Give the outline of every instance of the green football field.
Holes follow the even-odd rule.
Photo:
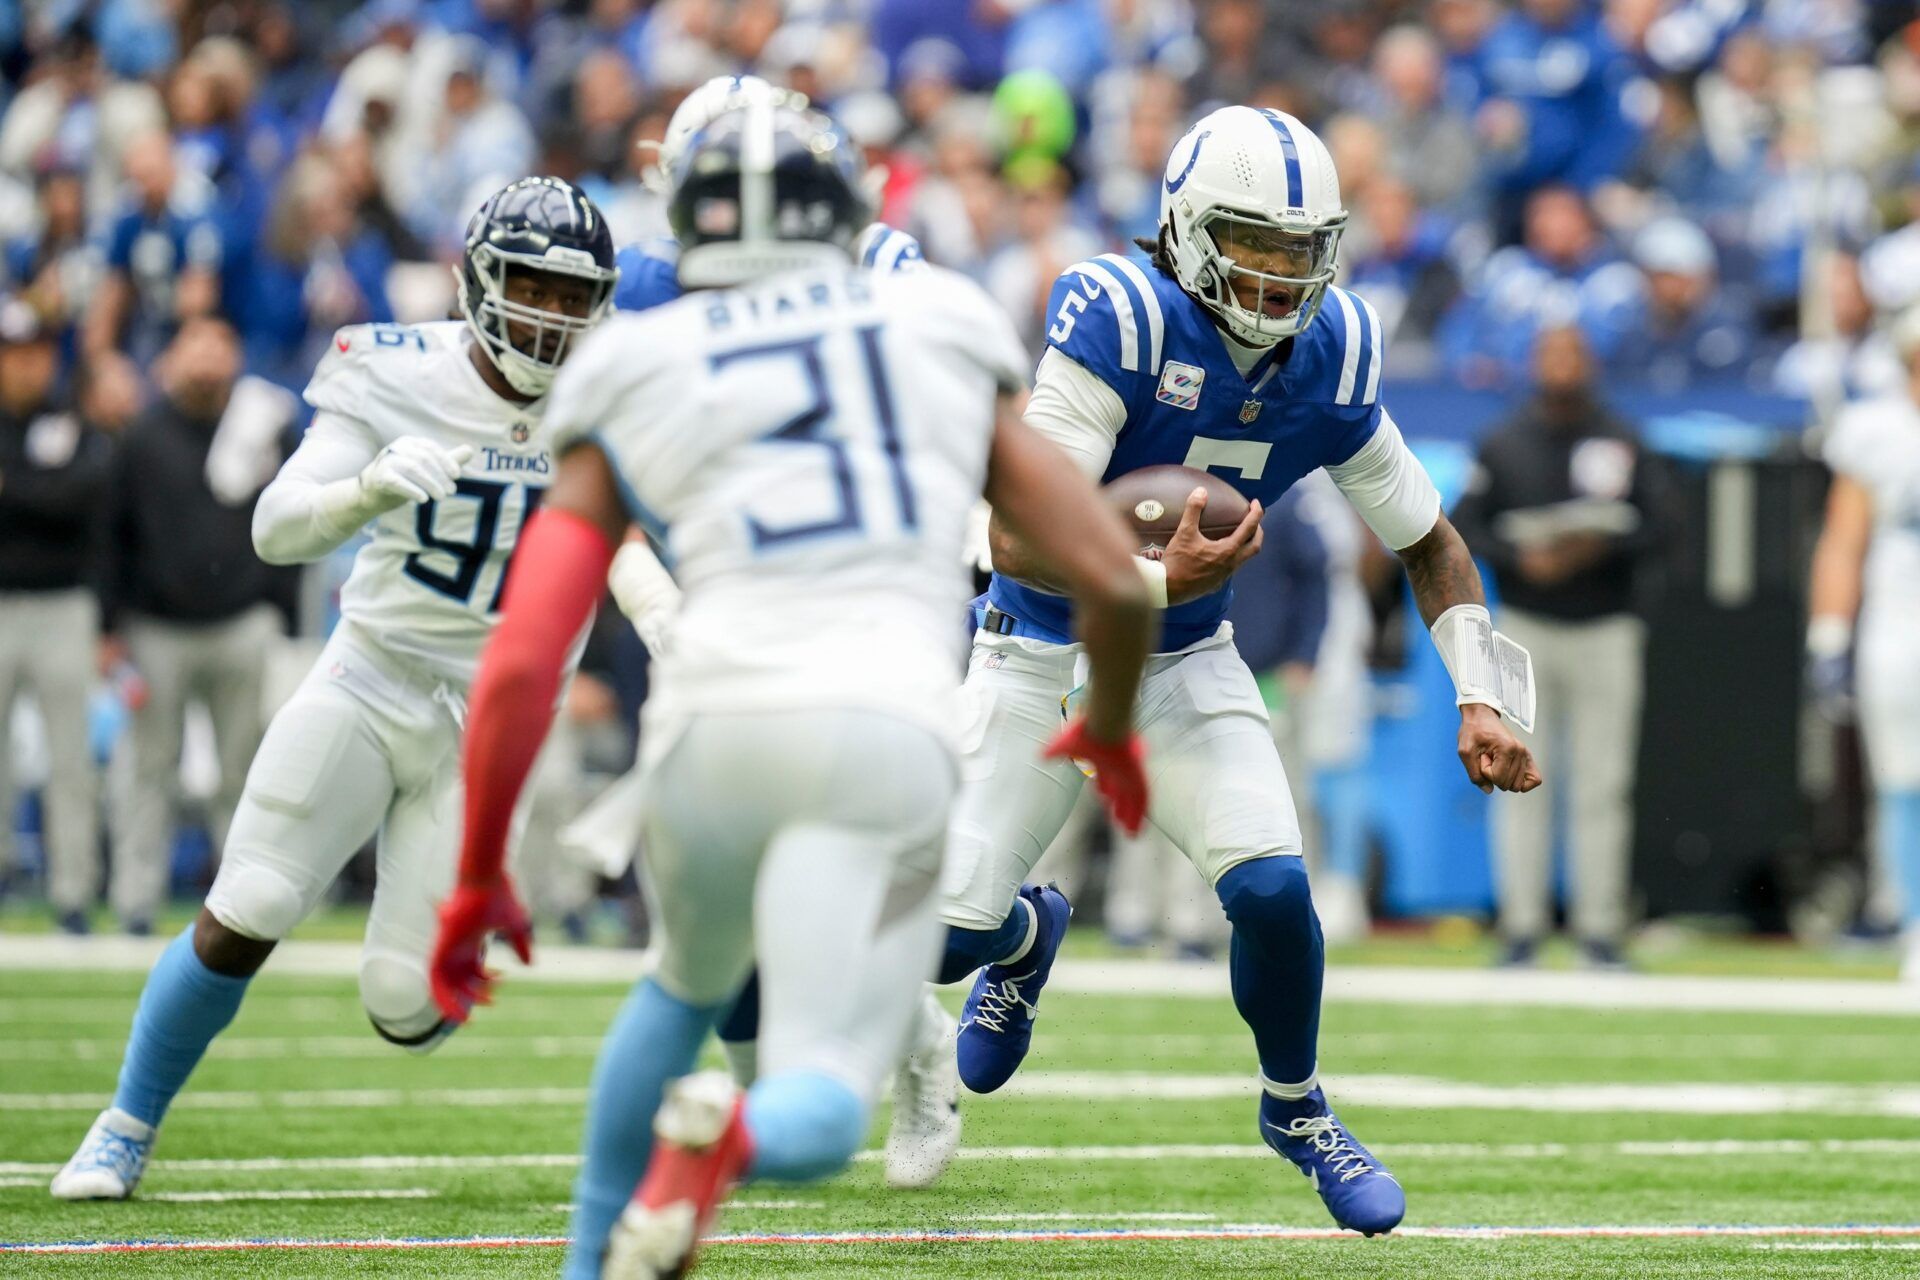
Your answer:
[[[1216,968],[1105,960],[1081,946],[1047,994],[1036,1050],[1008,1092],[965,1101],[968,1149],[933,1191],[891,1193],[874,1158],[826,1185],[746,1187],[722,1217],[699,1274],[714,1277],[1310,1277],[1920,1276],[1920,1027],[1892,985],[1841,964],[1824,976],[1614,978],[1552,973],[1491,981],[1479,970],[1405,966],[1417,953],[1387,944],[1370,955],[1396,967],[1338,969],[1323,1028],[1323,1073],[1340,1111],[1406,1184],[1411,1208],[1404,1233],[1376,1241],[1335,1234],[1303,1178],[1257,1144],[1250,1046]],[[137,1201],[73,1206],[51,1201],[44,1186],[109,1095],[141,973],[31,967],[16,936],[0,975],[0,1274],[64,1276],[528,1276],[557,1274],[586,1084],[598,1039],[626,984],[510,979],[500,1002],[431,1058],[399,1055],[366,1028],[351,977],[265,974],[172,1113]],[[227,1248],[53,1252],[16,1246],[218,1243]],[[1698,971],[1770,967],[1760,954],[1686,966]]]

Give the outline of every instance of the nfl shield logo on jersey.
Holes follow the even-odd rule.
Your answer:
[[[1239,412],[1238,419],[1243,424],[1250,424],[1258,417],[1262,408],[1262,402],[1257,399],[1248,399],[1243,404]]]
[[[531,425],[524,421],[517,421],[511,427],[509,432],[512,443],[519,445],[527,443],[530,438],[532,430]]]
[[[1175,361],[1166,361],[1156,396],[1159,401],[1180,409],[1191,410],[1196,408],[1206,372],[1199,367]]]

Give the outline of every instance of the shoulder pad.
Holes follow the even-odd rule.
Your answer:
[[[1103,254],[1067,268],[1056,281],[1048,302],[1048,343],[1122,392],[1126,383],[1142,376],[1159,377],[1167,323],[1151,269],[1121,254]]]
[[[439,330],[461,326],[462,321],[418,326],[378,323],[347,326],[338,330],[305,389],[304,398],[313,408],[362,419],[370,382],[381,377],[406,382],[420,359],[443,343]]]
[[[856,241],[854,247],[855,259],[861,266],[884,273],[912,270],[924,264],[921,246],[915,237],[881,222],[869,224]]]
[[[1377,403],[1385,355],[1383,326],[1375,309],[1356,293],[1330,285],[1315,318],[1301,337],[1311,366],[1304,388],[1304,397],[1341,406],[1362,406]]]

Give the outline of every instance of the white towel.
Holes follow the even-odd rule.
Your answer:
[[[299,401],[290,391],[264,379],[249,375],[237,380],[208,451],[205,476],[216,499],[228,507],[248,504],[275,475],[281,463],[281,438],[294,419]]]

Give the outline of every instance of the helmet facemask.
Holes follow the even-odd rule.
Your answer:
[[[576,337],[592,329],[605,316],[611,304],[617,273],[602,268],[586,253],[557,246],[542,255],[509,252],[484,243],[474,246],[467,256],[459,293],[462,314],[500,373],[518,393],[536,398],[545,394]],[[583,281],[587,287],[581,313],[535,305],[509,297],[509,281],[541,277]]]
[[[1215,208],[1202,215],[1190,242],[1201,258],[1193,277],[1196,294],[1239,341],[1255,346],[1269,346],[1304,330],[1317,312],[1334,275],[1338,245],[1346,220],[1344,212],[1321,219],[1271,217]]]

